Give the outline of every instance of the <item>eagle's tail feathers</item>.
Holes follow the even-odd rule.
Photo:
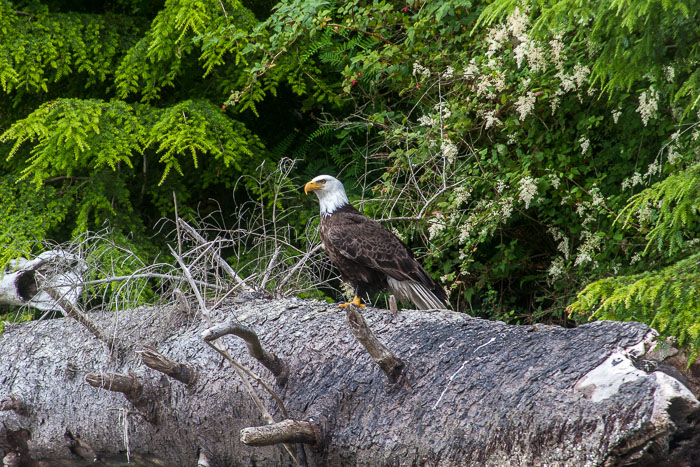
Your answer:
[[[388,286],[390,290],[396,297],[400,301],[409,301],[414,304],[417,308],[426,310],[431,309],[446,309],[446,304],[436,294],[422,284],[414,281],[401,281],[394,279],[388,276]]]

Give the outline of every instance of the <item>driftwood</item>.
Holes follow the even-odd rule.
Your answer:
[[[75,320],[67,318],[7,326],[0,340],[0,446],[0,458],[22,459],[28,465],[39,460],[91,461],[91,455],[104,458],[127,452],[168,465],[295,465],[282,443],[304,443],[296,460],[317,466],[330,465],[694,465],[700,440],[700,409],[696,397],[675,378],[644,363],[656,333],[639,323],[598,322],[571,329],[549,326],[510,326],[447,311],[427,312],[404,310],[398,315],[368,307],[361,311],[371,331],[405,366],[394,385],[350,332],[344,311],[314,300],[240,300],[212,313],[214,323],[225,323],[234,315],[243,326],[256,331],[260,344],[286,364],[286,384],[273,385],[286,407],[287,417],[266,391],[257,392],[276,423],[268,426],[236,373],[200,336],[211,327],[189,319],[167,321],[170,329],[144,329],[144,309],[89,317],[104,329],[130,338],[132,348],[124,355],[116,354]],[[249,343],[232,335],[219,338],[236,359],[270,382],[276,378],[248,351]],[[166,374],[177,364],[188,365],[187,374],[197,375],[186,384]],[[156,352],[158,371],[142,364],[143,348]],[[103,389],[108,381],[123,383],[120,392]]]
[[[71,304],[76,304],[82,290],[82,277],[84,270],[83,262],[70,253],[60,250],[48,250],[30,260],[22,258],[10,262],[5,271],[0,270],[0,304],[31,307],[46,311],[56,311],[60,309],[55,297],[49,295],[46,290],[53,290],[55,295],[65,302]]]

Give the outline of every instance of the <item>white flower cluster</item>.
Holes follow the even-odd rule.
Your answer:
[[[471,196],[471,188],[466,188],[463,186],[458,186],[455,190],[454,206],[459,207],[463,203],[468,200]]]
[[[507,188],[507,184],[504,180],[500,180],[500,178],[496,183],[495,189],[496,191],[499,195],[503,193],[503,191]]]
[[[520,116],[519,120],[524,121],[528,114],[531,113],[534,108],[536,97],[533,92],[528,92],[527,96],[520,96],[516,103],[516,109]]]
[[[445,217],[443,213],[437,213],[433,218],[428,221],[429,225],[429,230],[428,228],[429,235],[429,239],[434,239],[438,234],[444,230],[446,226]]]
[[[404,242],[405,244],[406,240],[405,236],[398,231],[399,230],[394,227],[392,227],[391,230],[392,233],[403,242]]]
[[[555,35],[554,39],[549,42],[551,48],[551,52],[555,66],[559,69],[561,68],[566,60],[566,56],[564,47],[564,43],[562,41],[563,35],[564,34],[560,33]]]
[[[679,150],[678,146],[675,144],[671,144],[668,149],[667,159],[667,163],[671,165],[675,165],[678,161],[682,159],[682,155]]]
[[[663,166],[658,158],[647,166],[647,171],[643,174],[636,172],[630,177],[623,180],[621,186],[623,190],[633,188],[638,185],[642,185],[646,182],[649,182],[653,177],[662,173]],[[667,159],[668,163],[673,165],[682,157],[674,143],[669,147]]]
[[[464,79],[469,80],[470,80],[476,77],[479,73],[479,68],[476,64],[476,59],[474,58],[473,57],[469,64],[465,69],[463,73]]]
[[[548,274],[555,280],[562,276],[564,271],[565,266],[564,259],[560,257],[556,257],[552,262],[548,270]]]
[[[497,68],[497,64],[490,61],[484,68],[484,72],[479,76],[474,89],[477,96],[483,96],[490,100],[496,99],[496,92],[502,92],[506,87],[505,76]]]
[[[588,150],[590,145],[590,141],[589,138],[584,135],[582,135],[579,139],[578,141],[581,148],[581,153],[585,155]]]
[[[531,176],[526,176],[521,179],[519,183],[519,192],[518,194],[519,200],[525,203],[525,209],[529,208],[530,203],[537,194],[537,186],[535,181]]]
[[[568,260],[570,255],[569,239],[562,231],[557,228],[552,226],[548,228],[548,233],[550,233],[555,241],[558,242],[557,246],[557,250],[561,252],[564,256],[564,258]]]
[[[582,218],[581,224],[584,228],[596,220],[597,209],[593,209],[594,207],[593,203],[584,200],[577,203],[576,210],[577,215]]]
[[[531,71],[544,71],[547,67],[547,62],[544,48],[536,41],[525,37],[514,49],[514,55],[518,68],[522,67],[524,60],[527,60],[527,64]]]
[[[642,176],[639,172],[635,172],[632,176],[623,180],[621,184],[621,189],[625,190],[629,188],[634,188],[635,186],[643,184]]]
[[[418,123],[422,126],[434,127],[437,124],[436,119],[429,115],[424,115],[418,118]]]
[[[641,261],[641,256],[639,252],[638,252],[634,254],[630,260],[630,264],[633,265],[638,262]]]
[[[523,10],[522,11],[520,7],[516,7],[507,20],[508,28],[513,36],[519,39],[525,38],[527,30],[529,26],[529,19],[527,14],[527,10]]]
[[[500,210],[501,222],[505,222],[512,215],[514,200],[512,197],[504,197],[500,202]]]
[[[548,176],[550,184],[551,184],[552,188],[557,189],[559,188],[561,181],[560,177],[558,175],[554,174],[549,174]]]
[[[591,188],[590,190],[590,194],[592,198],[591,204],[595,207],[596,206],[604,206],[605,204],[605,198],[602,194],[599,188],[594,184]]]
[[[665,66],[663,69],[666,76],[667,82],[672,83],[675,77],[675,69],[671,66]]]
[[[651,207],[648,203],[644,203],[639,209],[637,213],[639,222],[643,224],[651,219],[652,215],[652,212]]]
[[[496,110],[492,110],[485,113],[484,116],[485,122],[486,120],[485,129],[487,129],[495,125],[499,125],[502,123],[496,116]]]
[[[443,72],[442,77],[443,79],[448,80],[452,78],[454,74],[454,70],[452,66],[447,66],[446,70]]]
[[[658,104],[659,96],[657,91],[652,87],[651,87],[639,96],[639,105],[636,110],[640,115],[644,126],[646,126],[649,120],[655,117],[658,109]]]
[[[453,162],[458,153],[458,147],[448,139],[444,139],[441,144],[441,150],[442,156],[450,162]]]
[[[618,106],[618,109],[612,111],[611,113],[614,123],[617,124],[620,116],[621,116],[622,112],[622,111]]]
[[[489,30],[487,34],[485,39],[489,47],[486,54],[489,58],[494,55],[502,48],[503,44],[507,41],[508,37],[508,32],[504,24],[500,24],[495,27]]]
[[[592,261],[593,257],[602,244],[602,238],[588,231],[583,231],[581,236],[585,238],[583,243],[577,248],[577,256],[574,262],[575,267],[576,266],[582,265]]]
[[[464,244],[470,238],[472,229],[473,229],[473,224],[475,221],[471,215],[465,222],[461,224],[460,229],[460,233],[458,239],[460,244]]]
[[[421,80],[425,80],[430,77],[431,73],[430,70],[419,63],[418,62],[414,62],[413,67],[413,76],[414,76]]]
[[[652,177],[661,173],[662,169],[661,165],[660,165],[658,160],[654,160],[647,168],[647,172],[643,175],[643,178],[647,179]]]
[[[440,121],[443,122],[449,118],[452,114],[450,109],[442,102],[437,102],[433,107],[436,112],[440,115]]]
[[[563,70],[559,70],[556,75],[560,81],[560,89],[557,94],[562,95],[567,92],[579,89],[586,81],[590,73],[590,69],[586,66],[577,63],[574,68],[571,74],[567,74]]]
[[[550,106],[552,115],[554,115],[556,111],[559,107],[561,100],[560,96],[559,95],[555,95],[551,98],[550,102]]]

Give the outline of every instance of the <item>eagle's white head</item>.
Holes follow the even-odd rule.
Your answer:
[[[349,203],[343,184],[337,179],[328,175],[319,175],[307,183],[304,188],[305,193],[312,191],[318,196],[320,204],[320,211],[322,215],[329,215],[344,205]]]

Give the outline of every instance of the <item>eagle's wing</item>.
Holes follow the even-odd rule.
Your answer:
[[[346,212],[328,229],[328,236],[335,249],[348,259],[379,271],[398,281],[414,281],[431,288],[438,286],[413,256],[410,250],[391,232],[378,223],[357,212]]]

